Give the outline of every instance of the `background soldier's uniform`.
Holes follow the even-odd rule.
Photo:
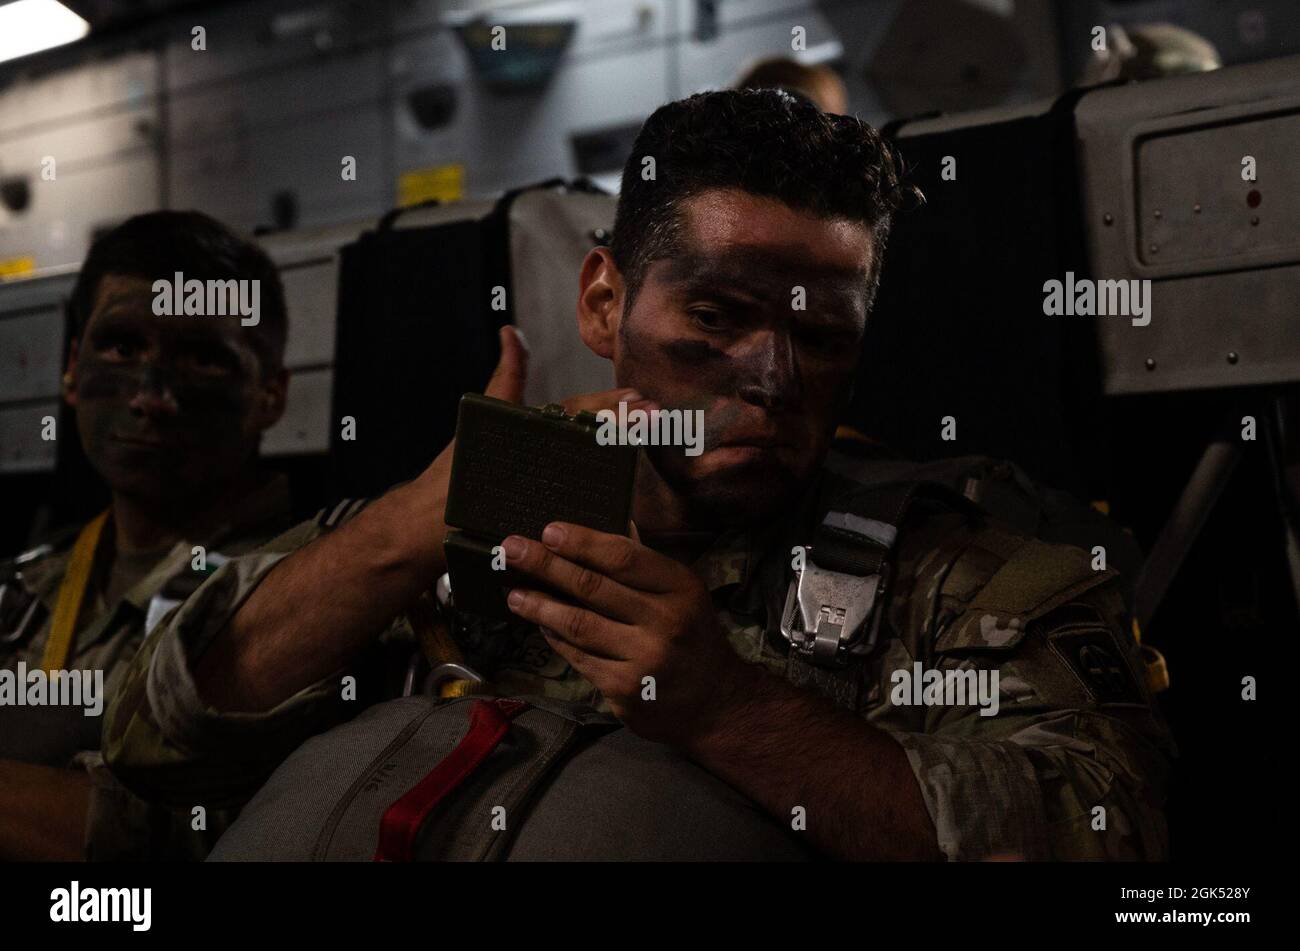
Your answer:
[[[905,475],[898,466],[833,459],[791,513],[759,531],[725,533],[692,565],[711,590],[720,620],[739,655],[826,696],[894,736],[908,754],[945,855],[952,860],[1003,855],[1039,858],[1162,858],[1167,836],[1161,806],[1172,742],[1146,688],[1115,571],[1093,571],[1088,551],[1032,539],[988,518],[977,521],[942,505],[918,503],[905,521],[895,553],[896,573],[877,647],[864,663],[838,672],[810,666],[786,650],[777,630],[789,579],[792,546],[809,544],[816,521],[861,486]],[[257,553],[228,564],[150,636],[109,714],[104,747],[110,767],[135,790],[177,807],[243,804],[283,759],[307,738],[358,712],[362,703],[341,700],[342,669],[263,714],[222,715],[201,703],[193,682],[194,663],[277,560],[330,528],[320,520],[300,526]],[[536,627],[486,637],[461,636],[465,661],[488,679],[479,690],[502,695],[540,694],[604,705],[594,688],[551,651]],[[980,716],[978,707],[893,706],[891,674],[919,662],[927,669],[991,668],[1000,671],[1000,710],[996,716]],[[399,618],[380,641],[411,640],[408,621]],[[360,507],[334,513],[340,523]]]
[[[0,707],[0,756],[44,765],[85,769],[91,775],[92,791],[84,845],[89,859],[202,858],[232,817],[208,814],[206,833],[192,832],[190,812],[173,815],[145,802],[118,783],[104,765],[100,750],[104,717],[85,717],[82,707]],[[179,541],[111,604],[106,598],[109,545],[100,543],[68,656],[62,669],[103,671],[105,712],[125,679],[130,663],[145,640],[147,618],[154,598],[174,596],[192,574],[193,546],[202,543],[206,553],[233,556],[252,552],[284,529],[292,517],[287,479],[277,474],[233,507],[222,525],[201,539]],[[39,601],[44,619],[13,644],[0,644],[0,669],[16,670],[21,661],[28,671],[40,668],[50,635],[55,605],[69,562],[74,534],[36,558],[16,558],[16,569],[5,574]]]

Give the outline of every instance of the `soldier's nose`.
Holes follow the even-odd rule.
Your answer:
[[[800,382],[791,339],[787,333],[774,330],[763,333],[752,349],[744,357],[738,393],[741,399],[770,411],[787,408],[799,400]]]
[[[180,408],[170,385],[164,376],[153,370],[149,370],[142,381],[139,389],[128,405],[135,415],[149,417],[169,416],[176,415]]]

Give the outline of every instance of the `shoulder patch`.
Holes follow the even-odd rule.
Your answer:
[[[1053,544],[1030,538],[1020,545],[974,596],[963,612],[936,638],[936,653],[959,650],[994,650],[1014,648],[1023,638],[1029,623],[1117,575],[1115,571],[1094,571],[1086,551],[1069,546]]]
[[[1144,704],[1146,700],[1131,669],[1108,627],[1099,618],[1093,622],[1071,623],[1047,632],[1046,639],[1052,650],[1070,670],[1094,702],[1101,704]]]

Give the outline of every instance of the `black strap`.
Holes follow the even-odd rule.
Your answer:
[[[883,484],[860,489],[838,504],[828,506],[815,530],[810,557],[818,566],[828,570],[862,576],[880,573],[894,546],[895,538],[884,540],[873,538],[844,526],[826,524],[826,516],[832,512],[841,512],[882,523],[897,532],[914,503],[919,500],[927,500],[948,506],[973,517],[979,510],[971,501],[941,482],[912,481]]]

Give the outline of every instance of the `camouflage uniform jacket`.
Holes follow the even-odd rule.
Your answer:
[[[171,817],[138,798],[116,781],[103,763],[100,750],[103,717],[86,717],[80,707],[0,708],[0,731],[9,732],[10,742],[0,742],[1,754],[27,761],[88,770],[93,783],[85,837],[86,856],[92,859],[121,859],[202,857],[217,836],[190,836],[190,815]],[[131,661],[146,639],[146,620],[155,597],[170,597],[169,582],[182,581],[192,572],[193,544],[202,543],[208,556],[236,556],[259,548],[292,521],[287,478],[278,474],[240,502],[224,523],[200,539],[178,541],[148,572],[113,604],[105,602],[103,587],[106,545],[101,544],[65,668],[103,672],[106,709],[125,679]],[[16,558],[9,583],[20,585],[43,605],[44,620],[13,644],[0,644],[0,669],[16,670],[21,661],[29,671],[39,667],[49,636],[54,609],[69,560],[75,532],[54,545]]]
[[[849,708],[896,739],[908,755],[945,856],[956,861],[1011,854],[1029,859],[1159,859],[1166,853],[1163,788],[1173,748],[1163,721],[1145,687],[1114,570],[1094,571],[1088,551],[1029,538],[992,519],[976,519],[943,507],[913,506],[895,549],[895,573],[875,651],[863,663],[837,674],[810,667],[783,649],[776,626],[791,574],[791,548],[809,542],[816,521],[859,486],[882,480],[879,466],[840,462],[824,468],[798,505],[759,531],[724,533],[692,566],[711,591],[720,620],[737,654]],[[259,553],[230,562],[152,633],[108,716],[105,745],[108,764],[132,789],[178,807],[243,804],[291,751],[312,735],[356,713],[363,703],[343,699],[340,670],[263,714],[221,714],[200,701],[192,675],[196,660],[277,560],[359,511],[359,503],[287,533]],[[596,690],[550,650],[537,628],[520,627],[515,633],[461,642],[467,662],[488,677],[486,691],[504,695],[540,694],[604,704]],[[977,706],[894,705],[892,674],[920,663],[927,670],[997,670],[1001,679],[998,715],[982,716]],[[411,639],[409,623],[399,617],[380,641]],[[887,482],[903,474],[890,465]]]

